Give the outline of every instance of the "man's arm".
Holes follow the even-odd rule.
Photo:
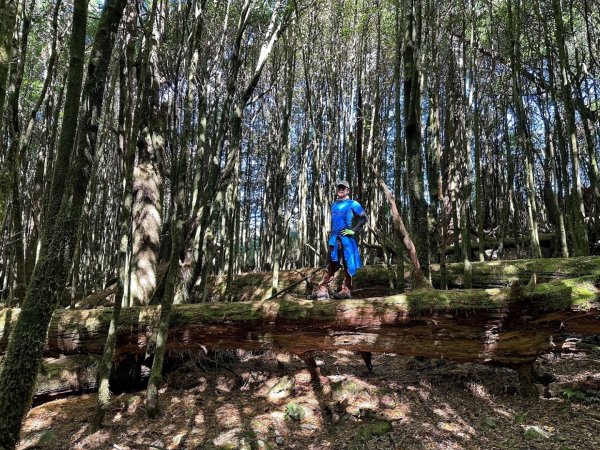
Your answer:
[[[367,216],[364,210],[361,205],[357,201],[353,201],[352,211],[356,220],[356,224],[352,228],[348,229],[345,229],[340,233],[344,236],[352,236],[361,231],[364,226],[367,222]]]
[[[367,222],[367,216],[365,212],[364,211],[359,214],[355,216],[357,220],[357,222],[353,228],[352,229],[355,233],[359,233]]]

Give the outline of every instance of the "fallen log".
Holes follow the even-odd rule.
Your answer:
[[[99,355],[91,355],[75,354],[66,356],[62,355],[58,358],[45,358],[39,371],[34,391],[33,404],[35,405],[70,395],[75,395],[97,390],[97,375],[100,359]],[[142,366],[142,358],[128,357],[119,360],[113,367],[110,378],[111,390],[144,388],[148,373],[148,369]]]
[[[539,242],[542,247],[552,247],[556,239],[556,233],[539,233]],[[491,237],[485,237],[483,241],[485,250],[489,250],[492,249],[497,250],[498,244],[498,239]],[[473,258],[479,251],[479,236],[471,235],[471,253]],[[504,248],[515,248],[517,245],[517,240],[513,237],[503,239],[503,244]],[[530,236],[521,236],[518,240],[519,245],[526,247],[530,245]],[[451,254],[455,252],[454,244],[451,244],[446,247],[446,255]]]
[[[591,257],[551,258],[524,260],[510,260],[479,262],[473,262],[473,288],[509,287],[514,283],[527,284],[535,274],[537,283],[543,283],[558,279],[572,278],[595,274],[600,274],[600,256]],[[234,276],[228,292],[225,292],[225,276],[219,276],[209,279],[208,286],[209,298],[215,300],[258,301],[267,297],[272,289],[272,272],[252,272]],[[367,298],[389,294],[389,279],[387,266],[381,265],[364,266],[354,277],[355,293],[355,298]],[[77,304],[78,309],[110,306],[114,298],[112,287],[104,291],[91,295]],[[279,291],[305,278],[314,269],[304,268],[280,273]],[[448,286],[452,288],[463,288],[463,263],[452,263],[447,265]],[[312,292],[313,284],[319,282],[322,277],[322,273],[317,273],[305,283],[298,284],[289,292],[299,295],[306,295]],[[440,279],[440,267],[436,264],[431,264],[431,276],[434,287],[439,287]],[[410,274],[407,270],[405,274],[406,283],[410,285]]]
[[[553,280],[579,277],[583,276],[600,274],[600,257],[596,256],[587,257],[553,258],[476,262],[472,262],[473,278],[473,287],[478,288],[505,287],[515,283],[528,284],[534,275],[537,283],[547,283]],[[462,263],[453,263],[447,265],[448,282],[450,287],[460,288],[464,286],[464,267]],[[433,265],[432,270],[432,279],[434,286],[439,286],[440,274],[439,265]]]
[[[347,350],[390,353],[465,361],[511,365],[530,363],[541,353],[560,345],[563,336],[570,333],[600,335],[599,275],[537,285],[532,288],[445,291],[423,290],[404,295],[358,300],[319,302],[286,298],[279,301],[219,303],[174,306],[168,341],[168,350],[233,349],[279,349],[292,353],[300,354],[315,350]],[[63,310],[55,312],[49,328],[45,354],[50,356],[61,354],[101,354],[111,315],[111,309],[87,310]],[[143,355],[158,315],[158,307],[123,308],[121,323],[117,332],[117,357],[125,355]],[[9,335],[18,315],[18,309],[1,309],[0,314],[0,353],[5,350]]]
[[[72,355],[58,358],[46,359],[43,362],[36,383],[34,393],[33,403],[37,404],[60,397],[71,394],[77,394],[90,391],[96,389],[96,375],[99,358],[93,355]]]
[[[522,260],[507,260],[472,263],[474,288],[508,287],[515,283],[528,284],[534,274],[538,283],[545,283],[557,279],[575,278],[587,275],[600,274],[600,257],[553,258]],[[234,276],[228,296],[224,291],[224,277],[216,277],[209,281],[210,297],[216,300],[230,297],[237,300],[256,301],[265,298],[271,288],[272,272],[258,272],[238,275]],[[387,267],[382,265],[364,266],[355,276],[353,282],[355,288],[354,297],[365,298],[384,295],[389,292],[389,279]],[[464,267],[462,263],[447,264],[447,276],[449,287],[461,289],[464,285],[463,274]],[[309,273],[310,269],[300,269],[300,270],[281,272],[280,279],[280,290],[300,280]],[[297,285],[291,292],[300,295],[310,294],[312,290],[312,282]],[[439,288],[440,280],[440,265],[431,265],[431,274],[433,285]],[[321,274],[316,274],[313,280],[317,282],[322,278]],[[406,281],[410,282],[410,272],[405,273]]]

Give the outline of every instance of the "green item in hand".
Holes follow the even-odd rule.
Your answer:
[[[355,233],[356,232],[350,229],[345,229],[340,233],[344,236],[353,236]]]

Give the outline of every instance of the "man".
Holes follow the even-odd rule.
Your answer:
[[[337,200],[331,205],[331,232],[328,242],[328,271],[318,288],[317,299],[329,299],[329,284],[333,279],[335,274],[342,264],[344,271],[344,280],[340,290],[333,297],[340,299],[346,299],[351,297],[352,283],[352,277],[362,265],[357,242],[355,238],[357,233],[361,231],[367,221],[367,216],[361,205],[356,201],[349,198],[350,188],[349,183],[344,180],[336,181]],[[356,224],[352,226],[353,218],[357,218]]]

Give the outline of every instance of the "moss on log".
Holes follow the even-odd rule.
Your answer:
[[[473,276],[473,287],[484,287],[484,288],[509,286],[514,283],[527,284],[535,274],[537,283],[544,283],[559,279],[574,278],[589,275],[600,275],[600,257],[592,256],[590,257],[556,258],[551,258],[524,260],[510,260],[479,262],[472,262]],[[463,263],[453,263],[447,265],[449,285],[453,287],[463,287]],[[434,286],[439,286],[440,272],[439,266],[432,266],[432,278]]]
[[[99,359],[99,357],[92,355],[72,355],[63,357],[56,359],[47,359],[43,361],[36,383],[33,402],[38,403],[60,396],[70,394],[87,392],[96,388],[96,375]]]
[[[556,237],[556,233],[539,233],[539,242],[542,247],[551,247],[555,244]],[[483,241],[484,246],[484,250],[497,249],[498,245],[498,238],[485,237]],[[479,250],[479,238],[472,234],[471,236],[472,256],[476,255]],[[516,248],[516,240],[513,238],[507,238],[503,240],[503,248]],[[526,247],[530,246],[530,236],[521,236],[518,241],[520,246]],[[451,254],[455,252],[454,244],[446,246],[446,255]]]
[[[565,333],[600,334],[599,275],[594,275],[571,280],[561,280],[531,288],[446,291],[424,290],[408,294],[378,298],[320,302],[287,298],[273,301],[195,304],[174,306],[168,342],[168,350],[191,350],[203,348],[280,349],[293,353],[305,353],[312,350],[345,350],[380,352],[468,361],[516,364],[532,361],[541,353],[559,345]],[[101,354],[111,314],[111,309],[94,310],[57,310],[49,328],[46,354]],[[143,354],[158,316],[158,307],[124,308],[117,336],[117,355]],[[10,330],[19,310],[3,309],[0,313],[0,352],[4,351]]]
[[[553,280],[579,277],[587,275],[600,274],[600,257],[551,258],[528,260],[509,260],[472,263],[473,273],[473,288],[508,287],[514,283],[527,284],[535,273],[538,283],[545,283]],[[259,272],[234,275],[229,291],[225,292],[225,278],[221,276],[211,278],[208,284],[209,296],[212,300],[258,301],[270,295],[272,287],[272,272]],[[357,298],[367,298],[389,294],[389,279],[387,269],[384,265],[364,266],[354,277],[355,290],[353,296]],[[110,287],[104,291],[90,295],[76,304],[78,308],[93,308],[99,305],[110,306],[114,298],[114,288]],[[279,291],[301,280],[314,269],[304,268],[296,270],[279,272]],[[463,288],[463,263],[458,263],[447,264],[449,286],[455,288]],[[322,279],[322,273],[317,273],[305,283],[301,283],[291,290],[291,294],[306,295],[311,293],[313,285]],[[440,273],[439,265],[433,264],[431,270],[433,285],[439,287]],[[406,278],[408,282],[411,274],[406,271]]]
[[[600,257],[551,258],[527,260],[511,260],[480,262],[472,262],[474,288],[507,287],[515,283],[527,284],[535,274],[537,283],[545,283],[557,279],[575,278],[587,275],[600,275]],[[270,293],[272,272],[265,273],[248,273],[235,276],[227,294],[224,290],[224,277],[214,277],[209,284],[209,292],[214,300],[229,298],[241,301],[259,301]],[[382,265],[364,266],[356,275],[353,283],[355,287],[354,296],[358,298],[367,298],[381,295],[389,292],[389,280],[387,268]],[[462,263],[447,264],[448,282],[450,287],[462,288],[464,284]],[[280,290],[305,277],[311,269],[280,272]],[[314,281],[318,282],[323,275],[319,273],[306,283],[301,283],[292,290],[293,294],[304,295],[310,293]],[[435,264],[430,267],[433,286],[439,286],[440,276],[440,266]],[[407,271],[406,278],[408,282],[410,275]]]

